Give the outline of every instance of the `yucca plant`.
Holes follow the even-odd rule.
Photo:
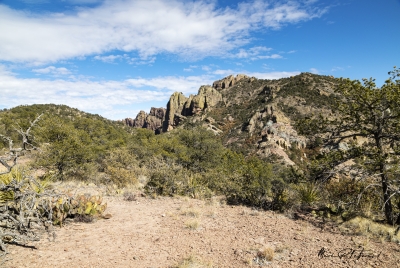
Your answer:
[[[313,183],[307,182],[308,183],[303,183],[296,186],[295,189],[303,205],[304,204],[311,205],[320,200],[320,194],[319,189],[317,185]]]

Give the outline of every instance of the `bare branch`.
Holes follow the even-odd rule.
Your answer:
[[[18,130],[15,126],[14,128],[22,137],[22,146],[18,148],[14,148],[14,144],[12,139],[9,137],[0,134],[0,137],[7,141],[8,141],[9,147],[9,151],[8,155],[2,156],[0,158],[0,162],[6,169],[6,171],[2,172],[0,172],[0,175],[5,174],[11,172],[12,168],[17,164],[17,160],[20,155],[24,152],[27,151],[36,150],[37,148],[29,142],[30,132],[32,128],[36,125],[40,118],[43,114],[40,114],[32,123],[31,121],[29,128],[25,131],[20,127]],[[12,160],[12,164],[9,163],[10,160]]]

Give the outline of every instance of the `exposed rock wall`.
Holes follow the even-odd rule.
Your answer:
[[[149,114],[148,114],[144,111],[140,111],[138,114],[135,119],[129,118],[124,119],[125,124],[131,127],[140,128],[146,128],[155,131],[161,127],[164,120],[166,108],[156,108],[152,107]]]
[[[176,92],[171,96],[169,101],[167,105],[166,115],[165,120],[163,124],[163,132],[169,131],[171,130],[180,124],[180,122],[184,121],[186,116],[191,116],[200,114],[208,108],[215,106],[218,102],[222,101],[222,95],[217,90],[210,86],[201,86],[199,90],[197,95],[190,95],[188,99],[181,93]]]
[[[165,119],[163,123],[163,132],[165,132],[169,131],[175,127],[176,126],[175,115],[176,114],[177,114],[181,115],[186,102],[188,98],[183,95],[184,94],[180,92],[174,92],[171,96],[168,103],[167,104],[166,114]]]
[[[224,89],[230,87],[234,85],[240,80],[244,78],[250,78],[246,75],[242,74],[239,74],[235,77],[232,75],[226,77],[220,80],[214,82],[212,87],[218,90]]]

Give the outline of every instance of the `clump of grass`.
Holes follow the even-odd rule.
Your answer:
[[[358,235],[366,236],[370,236],[383,239],[389,241],[400,243],[400,232],[396,232],[396,228],[391,226],[377,223],[372,221],[372,220],[360,217],[356,217],[344,223],[338,228],[343,232],[350,233]]]
[[[200,215],[200,211],[196,209],[192,208],[185,210],[182,212],[182,215],[192,217],[198,218]]]
[[[211,218],[216,218],[218,214],[215,210],[209,210],[206,215]]]
[[[272,248],[268,247],[265,247],[257,251],[257,258],[262,261],[266,261],[271,262],[273,260],[275,252]]]
[[[206,264],[197,257],[191,255],[191,256],[188,257],[184,259],[176,266],[173,268],[207,268],[212,267],[212,264],[210,263],[206,263]]]
[[[217,197],[213,196],[213,197],[206,199],[205,204],[207,206],[218,206],[220,205],[220,201]]]
[[[185,223],[186,228],[193,230],[194,230],[198,229],[200,225],[199,221],[194,219],[195,220],[190,220]]]

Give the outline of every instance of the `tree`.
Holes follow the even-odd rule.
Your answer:
[[[363,79],[362,84],[359,80],[342,79],[336,91],[337,95],[337,102],[330,118],[321,115],[317,118],[303,120],[299,125],[302,133],[314,134],[314,137],[323,137],[325,148],[334,149],[327,153],[323,153],[323,157],[319,161],[319,169],[314,178],[321,178],[322,174],[331,174],[332,169],[345,161],[352,160],[358,164],[358,173],[362,173],[378,183],[372,183],[367,187],[380,187],[382,195],[382,205],[387,223],[392,224],[400,224],[400,200],[395,209],[392,201],[400,195],[399,169],[400,153],[400,70],[395,67],[393,71],[389,72],[390,77],[381,88],[377,87],[373,79]]]
[[[30,132],[32,127],[36,125],[36,124],[42,115],[41,113],[33,122],[31,122],[29,127],[25,131],[19,126],[14,128],[18,134],[22,137],[22,146],[18,148],[14,148],[14,141],[10,137],[0,134],[0,137],[7,141],[9,146],[9,153],[4,156],[0,156],[0,164],[6,168],[7,170],[3,172],[0,172],[0,175],[9,173],[12,169],[17,163],[18,157],[22,154],[27,151],[36,150],[36,148],[31,142],[31,136]],[[13,161],[10,165],[9,161]]]

